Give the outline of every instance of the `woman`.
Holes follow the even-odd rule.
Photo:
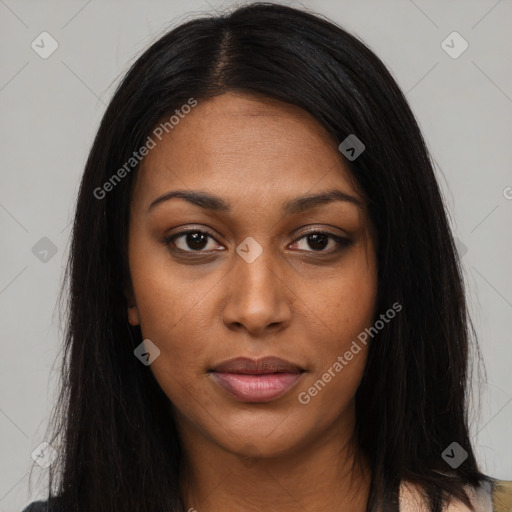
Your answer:
[[[380,60],[359,40],[320,16],[283,6],[254,3],[226,15],[188,21],[154,43],[133,65],[108,106],[86,165],[78,200],[69,265],[70,307],[62,392],[56,413],[54,442],[61,456],[50,469],[50,511],[253,511],[326,510],[375,511],[511,510],[511,485],[480,473],[468,432],[466,393],[471,335],[460,269],[441,196],[420,130],[399,88]],[[26,510],[47,510],[41,501]]]

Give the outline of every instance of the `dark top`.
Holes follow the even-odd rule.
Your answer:
[[[47,501],[37,501],[31,503],[25,508],[24,508],[22,512],[46,512],[47,510]]]

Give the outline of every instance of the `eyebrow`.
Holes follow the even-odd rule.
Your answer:
[[[325,205],[336,201],[347,202],[351,203],[359,207],[363,207],[361,201],[354,197],[346,193],[336,189],[320,192],[322,193],[304,195],[287,201],[283,204],[282,211],[283,215],[288,215],[300,213],[318,206]],[[192,204],[207,210],[222,212],[229,212],[231,209],[231,205],[218,196],[202,191],[177,190],[164,194],[153,201],[146,212],[148,213],[156,206],[175,198],[184,199]]]

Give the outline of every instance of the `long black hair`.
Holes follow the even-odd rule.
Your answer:
[[[254,3],[214,16],[204,16],[182,24],[159,39],[137,59],[118,87],[104,115],[85,167],[77,203],[66,277],[69,293],[61,392],[52,417],[53,429],[51,441],[60,455],[50,469],[49,498],[58,494],[64,511],[184,511],[178,485],[183,456],[167,398],[150,371],[132,353],[142,340],[140,328],[127,323],[127,292],[130,288],[127,241],[131,192],[138,165],[127,168],[126,163],[147,141],[155,126],[193,98],[196,102],[233,90],[298,105],[325,127],[337,145],[352,133],[366,145],[358,159],[346,163],[368,202],[369,213],[378,235],[378,313],[398,301],[404,309],[376,335],[370,344],[366,368],[356,395],[356,436],[360,449],[370,463],[372,476],[367,512],[395,510],[399,483],[407,481],[420,485],[435,512],[453,495],[470,505],[463,486],[476,486],[489,479],[478,470],[468,430],[468,390],[470,350],[474,334],[467,312],[462,275],[434,167],[416,121],[403,94],[385,66],[363,42],[320,15],[276,4]],[[468,453],[465,461],[453,469],[441,455],[455,441]],[[111,177],[124,167],[126,172],[114,183]]]

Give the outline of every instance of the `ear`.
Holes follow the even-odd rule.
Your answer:
[[[132,325],[139,325],[140,323],[139,313],[134,296],[133,289],[132,291],[131,287],[125,290],[125,294],[127,301],[127,310],[128,322]]]
[[[136,304],[128,308],[128,320],[129,324],[133,326],[135,325],[139,325],[140,323],[138,311]]]

